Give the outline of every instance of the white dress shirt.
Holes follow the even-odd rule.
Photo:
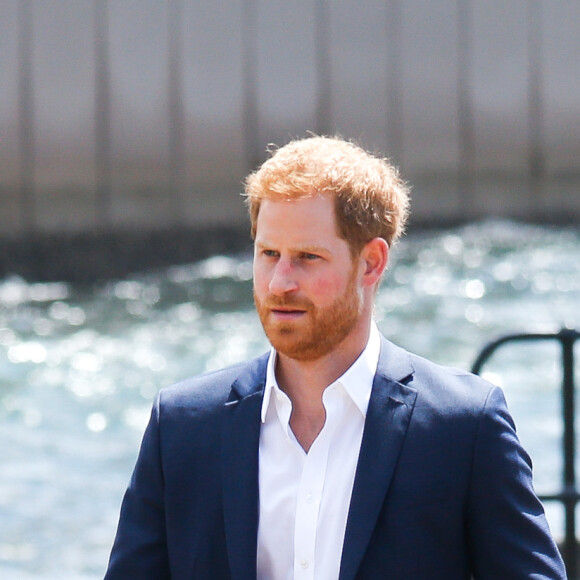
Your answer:
[[[300,445],[290,427],[291,402],[287,395],[278,387],[275,376],[275,350],[271,351],[267,369],[266,385],[262,407],[262,422],[259,446],[259,517],[257,563],[257,580],[337,580],[350,501],[373,379],[377,369],[380,347],[379,333],[373,322],[367,347],[352,366],[338,379],[326,388],[323,394],[323,402],[326,412],[326,422],[307,454]]]

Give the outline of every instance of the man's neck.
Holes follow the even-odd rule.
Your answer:
[[[324,426],[326,414],[322,399],[324,390],[346,372],[354,363],[363,351],[368,341],[370,323],[367,328],[357,336],[350,337],[331,352],[324,356],[312,361],[305,361],[295,360],[278,353],[276,367],[276,379],[279,386],[290,398],[292,405],[292,413],[290,419],[290,426],[301,446],[307,451],[310,447]]]

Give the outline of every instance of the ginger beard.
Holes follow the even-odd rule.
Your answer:
[[[362,299],[358,291],[356,281],[356,270],[354,266],[344,293],[328,306],[318,309],[308,298],[298,298],[291,296],[281,297],[270,295],[262,301],[254,294],[255,306],[267,337],[277,352],[297,361],[311,361],[319,359],[333,350],[349,335],[359,320],[362,310]],[[290,307],[306,311],[298,321],[278,322],[271,318],[271,308]]]

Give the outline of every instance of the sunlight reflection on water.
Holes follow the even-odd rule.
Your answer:
[[[102,577],[115,529],[121,497],[129,477],[152,400],[159,388],[182,378],[233,363],[264,352],[267,346],[252,305],[251,255],[233,257],[217,256],[194,265],[178,266],[84,289],[64,283],[32,284],[15,277],[0,281],[0,521],[0,576],[8,580],[60,578],[91,579]],[[469,368],[481,346],[505,332],[553,332],[562,327],[580,328],[580,235],[576,230],[525,226],[507,222],[488,222],[459,229],[410,235],[393,252],[393,261],[377,298],[376,319],[382,331],[398,344],[443,364]],[[539,493],[559,491],[561,463],[558,448],[561,433],[558,352],[553,345],[516,346],[498,353],[485,369],[494,382],[503,385],[523,442],[533,457]],[[556,534],[562,533],[560,508],[549,506],[549,515]]]

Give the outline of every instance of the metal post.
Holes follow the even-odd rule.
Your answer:
[[[542,54],[543,50],[542,35],[542,16],[540,0],[529,0],[528,5],[528,116],[529,150],[528,158],[531,200],[531,209],[537,215],[541,215],[542,208],[545,171],[544,131],[544,119],[542,65]]]
[[[562,366],[563,374],[562,395],[564,426],[564,489],[566,493],[565,506],[565,539],[563,549],[569,578],[574,579],[578,577],[578,562],[575,515],[577,501],[576,496],[575,451],[575,424],[574,353],[574,343],[577,336],[573,331],[562,330],[560,334],[562,347]]]
[[[457,51],[458,57],[457,80],[458,104],[458,139],[459,143],[458,186],[460,199],[461,219],[472,218],[473,208],[473,181],[475,169],[475,134],[473,108],[471,89],[472,51],[472,0],[458,0],[458,38]]]
[[[34,104],[33,81],[33,8],[31,0],[21,0],[18,7],[18,41],[19,83],[18,87],[19,99],[19,128],[20,196],[20,224],[27,235],[33,234],[37,224],[36,221],[34,179],[35,170],[34,133]]]
[[[331,129],[332,81],[330,52],[329,47],[329,31],[330,25],[328,0],[316,0],[314,5],[315,9],[315,44],[317,91],[316,112],[315,118],[316,128],[317,135],[328,135]]]
[[[243,105],[243,133],[246,162],[246,172],[253,171],[261,162],[262,158],[259,134],[258,89],[257,50],[257,0],[246,0],[241,4],[242,16],[242,61]]]
[[[95,156],[96,178],[96,211],[98,225],[103,229],[110,228],[112,220],[111,148],[111,125],[110,80],[108,26],[108,0],[94,0],[94,36],[95,58]]]
[[[396,164],[402,165],[404,161],[404,129],[402,100],[402,53],[401,49],[402,9],[400,0],[392,0],[388,3],[387,22],[387,117],[386,121],[387,131],[387,140],[389,151],[389,157],[393,158]]]
[[[169,135],[168,180],[172,198],[173,221],[178,225],[184,221],[186,213],[185,187],[186,179],[186,127],[183,94],[183,0],[170,0],[168,4],[168,22],[167,26],[168,42],[168,91]]]

